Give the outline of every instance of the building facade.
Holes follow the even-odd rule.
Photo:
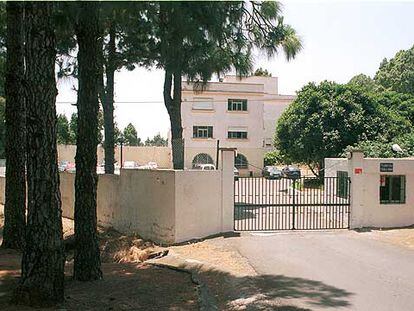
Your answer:
[[[216,164],[217,146],[237,148],[237,156],[234,163],[242,175],[259,175],[263,166],[264,153],[272,148],[276,122],[286,107],[294,100],[295,96],[278,94],[278,77],[264,77],[254,76],[241,79],[235,76],[227,76],[220,82],[209,82],[202,86],[196,86],[192,83],[183,82],[182,91],[182,114],[183,134],[185,146],[185,161],[184,166],[188,169],[193,168],[199,163],[207,163]]]

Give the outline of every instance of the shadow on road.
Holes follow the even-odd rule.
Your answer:
[[[332,286],[326,284],[322,282],[308,279],[291,277],[280,275],[236,276],[219,270],[213,269],[204,270],[199,266],[199,275],[201,280],[209,285],[210,296],[217,298],[216,304],[219,310],[275,310],[296,311],[323,310],[327,308],[336,309],[350,307],[349,299],[354,294],[345,290]]]

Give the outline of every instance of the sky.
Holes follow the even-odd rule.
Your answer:
[[[318,82],[328,80],[345,83],[355,75],[362,73],[373,76],[384,58],[392,58],[398,50],[408,49],[414,45],[414,0],[402,2],[390,1],[329,1],[282,1],[283,7],[284,22],[293,26],[303,41],[303,49],[295,59],[287,62],[282,54],[270,59],[260,54],[256,57],[255,68],[263,67],[279,78],[279,94],[293,94],[310,81]],[[122,71],[115,73],[115,120],[121,130],[131,122],[135,127],[139,137],[145,139],[159,133],[166,137],[169,130],[169,119],[162,100],[163,70],[154,70],[137,69],[131,72]],[[69,117],[77,109],[69,103],[76,103],[76,93],[71,90],[71,82],[58,82],[57,112],[65,114]]]

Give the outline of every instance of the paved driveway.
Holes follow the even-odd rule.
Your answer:
[[[237,238],[231,238],[226,241],[249,260],[261,277],[256,280],[262,294],[269,299],[277,299],[279,305],[291,306],[283,310],[358,310],[365,311],[376,310],[397,311],[414,310],[414,250],[390,244],[370,238],[368,233],[360,233],[345,230],[326,232],[291,232],[259,234],[247,233]]]

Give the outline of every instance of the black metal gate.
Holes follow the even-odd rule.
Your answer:
[[[297,179],[284,178],[271,180],[260,177],[241,177],[235,180],[234,199],[234,231],[264,231],[283,230],[342,229],[349,228],[350,204],[350,179],[344,175],[338,177],[326,177],[322,180],[317,178],[304,177]]]

